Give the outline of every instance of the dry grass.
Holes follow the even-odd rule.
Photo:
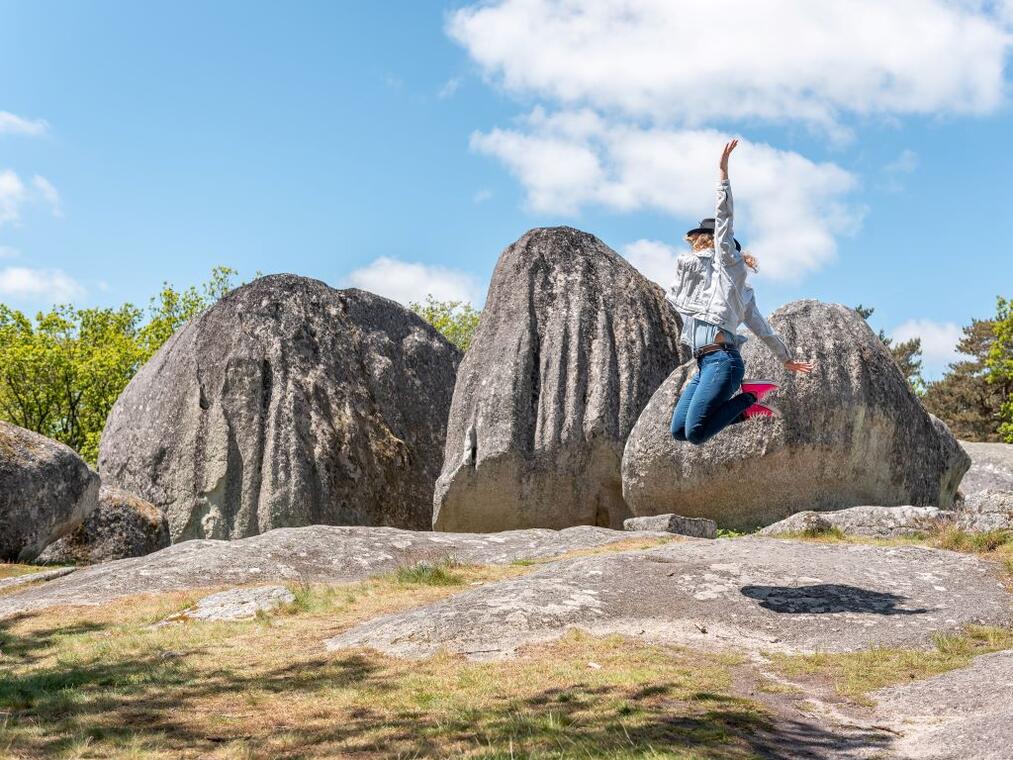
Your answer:
[[[934,649],[876,648],[864,651],[843,653],[819,653],[807,655],[770,655],[775,666],[785,676],[797,678],[814,678],[831,684],[837,693],[864,705],[872,705],[868,693],[892,685],[925,678],[967,666],[976,655],[1013,648],[1013,631],[1002,628],[979,626],[970,626],[959,634],[941,634],[936,637]]]
[[[338,586],[295,585],[295,602],[269,615],[237,623],[186,623],[157,627],[151,625],[192,605],[206,591],[136,597],[100,607],[51,610],[0,623],[0,756],[15,758],[214,758],[435,757],[754,758],[748,738],[766,719],[755,703],[734,696],[731,672],[739,658],[643,644],[615,637],[600,639],[576,632],[553,644],[527,650],[517,660],[479,663],[444,654],[421,661],[399,660],[368,651],[324,652],[323,641],[362,620],[437,600],[469,586],[528,572],[517,566],[477,567],[444,564],[412,568],[361,583]]]

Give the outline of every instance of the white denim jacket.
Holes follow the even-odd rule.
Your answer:
[[[667,291],[667,299],[684,319],[688,316],[714,325],[736,336],[737,345],[745,342],[746,338],[735,333],[742,322],[784,363],[792,357],[787,347],[760,312],[756,304],[754,290],[746,283],[747,271],[744,261],[734,242],[733,229],[733,203],[729,180],[723,180],[718,183],[715,219],[714,248],[687,252],[679,256],[676,263],[676,278]]]

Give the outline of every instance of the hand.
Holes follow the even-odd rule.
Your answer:
[[[719,166],[722,180],[728,180],[728,163],[730,155],[737,146],[738,144],[738,139],[733,139],[724,146],[721,157]]]
[[[784,363],[785,369],[794,372],[802,374],[810,374],[813,370],[815,366],[814,363],[790,360]]]

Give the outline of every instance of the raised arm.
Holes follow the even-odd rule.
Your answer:
[[[733,230],[733,202],[728,173],[728,164],[730,155],[737,146],[739,141],[733,139],[724,146],[719,165],[720,173],[716,205],[714,243],[721,262],[725,266],[731,266],[741,261],[741,257],[735,246]]]

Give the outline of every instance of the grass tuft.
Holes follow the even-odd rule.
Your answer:
[[[838,693],[869,707],[874,703],[868,696],[869,692],[907,681],[922,679],[967,666],[976,655],[1013,648],[1013,630],[986,626],[968,626],[961,633],[936,635],[933,649],[879,648],[855,652],[837,653],[819,653],[804,655],[771,655],[775,668],[788,677],[810,677],[829,681]]]
[[[402,585],[455,586],[463,584],[463,577],[451,571],[450,567],[456,567],[456,564],[448,560],[437,563],[421,561],[409,566],[403,567],[396,570],[393,575],[395,580]]]
[[[1013,545],[1013,531],[1001,530],[995,530],[977,533],[965,531],[954,526],[944,526],[934,535],[929,537],[933,544],[939,548],[962,552],[987,554],[1009,546]]]
[[[825,539],[840,540],[845,538],[845,532],[836,526],[822,527],[813,526],[799,533],[802,537],[814,539]]]

